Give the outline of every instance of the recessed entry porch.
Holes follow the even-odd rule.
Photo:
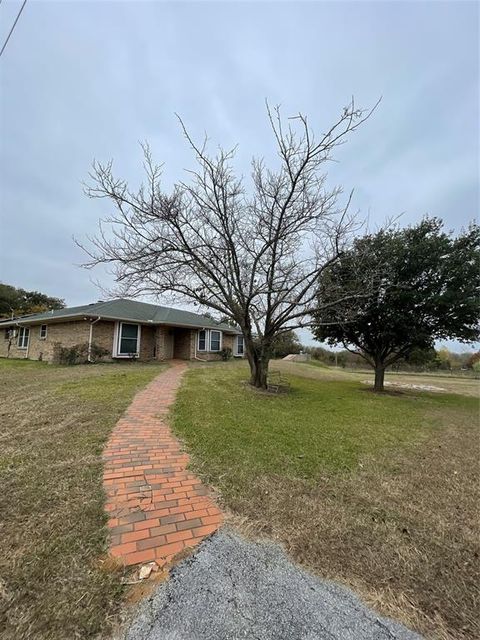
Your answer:
[[[159,336],[163,335],[163,339],[157,340],[160,348],[155,358],[161,359],[200,360],[216,360],[221,358],[222,349],[230,349],[234,357],[244,357],[243,336],[211,328],[162,327],[158,327]],[[164,349],[160,347],[163,341]]]
[[[171,338],[173,343],[172,347],[173,359],[190,359],[195,356],[195,352],[192,357],[192,346],[194,351],[197,331],[184,328],[172,328],[170,330]]]
[[[222,350],[229,347],[234,355],[243,355],[237,353],[239,346],[236,335],[226,333],[222,331],[210,328],[201,329],[197,328],[167,327],[168,335],[166,342],[168,352],[174,359],[193,360],[211,360],[220,359]],[[244,347],[242,342],[240,347]]]

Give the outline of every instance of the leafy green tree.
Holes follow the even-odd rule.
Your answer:
[[[414,348],[410,352],[405,359],[405,364],[416,367],[428,367],[435,359],[437,354],[434,348],[430,348],[424,349]]]
[[[394,368],[396,370],[426,369],[438,369],[440,365],[440,362],[437,357],[437,353],[434,348],[423,349],[415,348],[406,356],[401,358],[395,363]]]
[[[479,339],[480,296],[480,227],[474,224],[456,237],[444,231],[442,220],[426,218],[417,225],[401,229],[383,230],[356,240],[351,250],[346,251],[339,260],[319,276],[318,297],[319,307],[315,317],[315,337],[330,344],[340,344],[360,355],[375,369],[375,390],[383,391],[385,369],[402,358],[406,358],[415,350],[432,349],[436,339],[456,339],[463,342],[471,342]],[[370,291],[374,281],[373,294],[361,295],[362,290]]]
[[[37,291],[29,291],[2,283],[0,283],[0,317],[8,317],[26,315],[34,313],[40,313],[47,310],[54,309],[59,309],[65,307],[65,303],[62,299],[51,297]]]
[[[274,357],[281,358],[291,354],[298,354],[302,350],[302,346],[295,332],[293,331],[286,331],[283,333],[278,335],[273,342],[272,352]]]
[[[330,364],[334,363],[334,353],[326,348],[319,346],[304,346],[304,351],[311,355],[312,359],[320,361],[325,363]]]
[[[466,367],[470,369],[474,368],[475,365],[480,362],[480,351],[478,351],[471,354],[470,354],[466,362]]]
[[[436,357],[439,363],[439,369],[446,370],[452,370],[452,355],[446,347],[441,347],[436,353]]]

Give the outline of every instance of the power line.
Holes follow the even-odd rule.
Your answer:
[[[10,31],[0,51],[0,57],[1,57],[12,34],[18,21],[27,1],[28,0],[24,0]]]

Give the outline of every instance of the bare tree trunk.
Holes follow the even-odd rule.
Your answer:
[[[256,388],[267,389],[267,385],[268,369],[270,357],[267,355],[267,351],[263,348],[258,349],[253,343],[253,341],[246,340],[246,351],[250,369],[250,384]]]
[[[380,392],[384,391],[384,387],[385,367],[383,363],[378,363],[377,361],[375,368],[375,372],[374,391]]]
[[[254,368],[251,372],[251,383],[254,387],[263,389],[267,389],[268,365],[268,360],[263,358],[259,358],[255,364]]]

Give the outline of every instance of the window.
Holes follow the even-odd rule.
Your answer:
[[[211,330],[210,333],[210,351],[214,352],[219,351],[220,351],[221,347],[221,332],[216,330]]]
[[[206,330],[200,330],[198,333],[198,351],[206,351]]]
[[[40,339],[46,339],[47,337],[47,326],[48,325],[44,324],[40,326]]]
[[[235,355],[239,356],[243,356],[244,354],[244,339],[243,335],[238,335],[236,336],[235,347]]]
[[[221,331],[213,330],[198,330],[198,341],[197,350],[203,352],[207,351],[214,352],[219,352],[221,349],[222,336]]]
[[[5,340],[9,340],[10,338],[10,329],[5,329],[4,332],[4,338]]]
[[[135,324],[120,323],[118,335],[118,343],[117,356],[128,356],[137,355],[139,351],[139,325]]]
[[[20,327],[18,337],[17,345],[19,349],[27,349],[29,340],[29,331],[30,331],[28,327]]]

